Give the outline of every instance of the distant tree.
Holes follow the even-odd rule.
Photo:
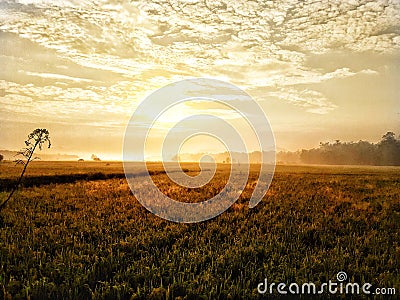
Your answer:
[[[318,164],[343,164],[366,165],[400,165],[400,137],[398,140],[393,132],[387,132],[379,143],[375,144],[366,141],[350,142],[341,142],[337,140],[333,143],[326,142],[326,143],[321,142],[319,148],[316,148],[308,150],[302,150],[300,154],[300,158],[303,163]]]
[[[92,160],[95,161],[101,161],[101,159],[94,154],[92,154],[91,157]]]
[[[301,151],[292,152],[288,151],[281,151],[276,154],[277,163],[280,164],[286,164],[284,163],[291,164],[296,164],[301,162],[300,155],[301,155]]]
[[[387,132],[386,134],[382,136],[382,140],[379,142],[377,146],[379,151],[379,164],[382,165],[400,165],[400,139],[396,139],[395,133],[391,132]]]
[[[4,157],[1,153],[0,156],[0,162],[3,161]]]
[[[382,141],[391,142],[395,142],[396,140],[395,135],[396,134],[392,132],[388,132],[382,136]]]
[[[0,204],[0,212],[4,208],[7,203],[11,198],[18,188],[21,183],[26,170],[28,166],[31,161],[38,157],[32,157],[36,149],[42,150],[43,144],[47,143],[49,149],[51,145],[48,129],[40,129],[38,128],[28,135],[28,139],[25,142],[25,147],[20,150],[17,154],[21,156],[27,160],[20,159],[16,160],[16,165],[21,164],[23,165],[23,169],[20,176],[17,181],[13,189],[10,193],[5,201]]]

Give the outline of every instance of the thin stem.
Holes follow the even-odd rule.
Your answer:
[[[5,207],[6,203],[10,200],[13,195],[17,190],[22,181],[24,174],[31,159],[37,146],[41,140],[41,135],[37,140],[28,158],[26,164],[25,162],[23,170],[16,184],[11,192],[7,198],[0,206],[0,211]]]

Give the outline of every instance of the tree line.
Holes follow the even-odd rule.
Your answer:
[[[378,143],[372,143],[367,141],[351,142],[342,142],[338,139],[333,143],[320,143],[320,147],[307,150],[302,150],[298,152],[300,161],[303,163],[312,164],[337,164],[360,165],[371,165],[394,166],[400,166],[400,136],[396,137],[395,133],[391,132],[387,132]]]

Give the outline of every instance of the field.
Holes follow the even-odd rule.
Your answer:
[[[194,224],[183,224],[166,221],[155,216],[142,207],[133,196],[126,181],[121,163],[33,162],[28,168],[26,180],[14,198],[1,213],[0,224],[0,299],[261,299],[270,295],[258,294],[257,287],[266,277],[269,282],[298,283],[313,282],[317,285],[330,280],[337,281],[336,274],[340,271],[347,272],[347,282],[372,283],[371,291],[379,287],[400,289],[400,168],[378,167],[278,166],[271,186],[264,200],[254,209],[247,208],[252,183],[257,177],[257,168],[253,167],[247,187],[238,201],[226,212],[212,220]],[[151,164],[150,169],[154,170],[153,179],[164,193],[183,201],[192,200],[199,201],[217,193],[223,186],[228,174],[226,166],[220,166],[213,181],[206,188],[189,190],[174,186],[161,171],[160,164]],[[5,199],[21,168],[4,161],[0,166],[0,199]],[[197,172],[197,165],[186,164],[189,175]],[[325,293],[322,298],[338,296]],[[279,296],[275,290],[273,297]]]

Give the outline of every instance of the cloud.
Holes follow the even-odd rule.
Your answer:
[[[359,75],[379,75],[378,71],[367,68],[358,72],[345,65],[333,65],[328,68],[313,68],[307,65],[307,59],[312,56],[337,51],[345,53],[374,53],[378,55],[398,54],[400,49],[400,2],[396,0],[368,1],[266,1],[262,0],[214,1],[181,0],[127,1],[43,1],[20,0],[0,3],[0,32],[12,34],[48,50],[61,63],[69,69],[86,70],[86,74],[62,72],[53,68],[43,69],[26,58],[9,74],[3,88],[5,96],[1,100],[7,112],[34,114],[40,108],[55,120],[57,113],[74,114],[76,119],[81,119],[88,115],[109,121],[108,112],[112,118],[123,119],[130,115],[147,93],[164,85],[180,79],[196,76],[215,77],[230,81],[249,91],[271,88],[269,95],[313,113],[326,114],[334,110],[337,106],[322,94],[313,90],[311,86],[333,80],[350,78]],[[23,74],[44,79],[53,79],[53,82],[33,80],[29,83],[14,74]],[[9,51],[8,64],[23,55],[24,51]],[[40,102],[39,108],[32,110],[32,102]],[[91,76],[94,71],[102,72],[102,76]],[[11,103],[18,103],[19,107],[14,109]],[[56,60],[47,62],[50,66]],[[0,62],[6,62],[2,56]]]
[[[305,89],[303,90],[299,90],[291,88],[281,88],[277,91],[269,92],[268,95],[290,103],[293,105],[305,108],[307,112],[318,114],[326,114],[338,107],[329,101],[322,93],[312,90]]]
[[[299,69],[304,69],[303,64],[307,53],[324,53],[333,49],[344,49],[355,51],[393,52],[400,50],[398,27],[400,19],[399,1],[378,1],[374,2],[362,1],[341,1],[337,2],[319,1],[310,2],[294,1],[181,1],[158,0],[126,3],[110,2],[104,4],[100,2],[56,1],[30,1],[8,2],[2,5],[1,10],[11,17],[3,19],[0,26],[1,30],[14,33],[49,48],[56,49],[60,55],[82,66],[106,70],[127,76],[137,76],[149,69],[157,67],[166,68],[173,72],[181,72],[183,67],[192,74],[208,74],[213,65],[251,65],[266,58],[291,63]]]
[[[2,119],[12,120],[19,116],[30,117],[32,121],[44,119],[51,122],[59,122],[61,116],[64,122],[84,122],[92,124],[105,123],[119,124],[120,127],[124,127],[127,121],[137,105],[137,101],[130,95],[130,91],[136,88],[129,82],[120,82],[109,87],[89,86],[85,89],[79,88],[52,86],[36,86],[32,84],[21,84],[0,80],[0,89],[5,91],[0,99]]]
[[[366,69],[364,70],[363,70],[359,72],[360,74],[373,75],[378,75],[379,73],[378,71],[370,69]]]
[[[87,79],[83,78],[73,77],[65,75],[60,74],[48,73],[32,72],[26,71],[25,74],[30,76],[34,76],[42,78],[59,79],[70,81],[79,82],[91,82],[92,80]]]

